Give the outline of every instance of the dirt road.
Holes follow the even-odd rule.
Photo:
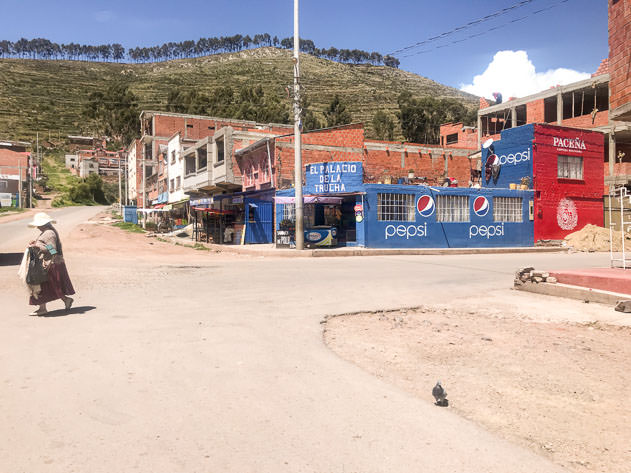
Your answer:
[[[327,322],[325,342],[342,357],[355,363],[374,375],[428,401],[433,401],[430,387],[439,379],[446,388],[450,402],[450,409],[508,439],[519,443],[576,472],[627,472],[631,463],[631,410],[628,405],[631,383],[628,363],[631,358],[631,329],[627,326],[594,323],[550,322],[554,317],[530,319],[509,308],[500,313],[479,308],[466,311],[449,305],[439,308],[354,315],[332,318]],[[618,317],[618,323],[631,324],[631,317]]]
[[[322,322],[324,315],[458,301],[513,301],[509,286],[515,268],[528,263],[566,268],[603,264],[601,255],[511,255],[284,259],[224,255],[175,246],[86,221],[91,210],[76,209],[58,216],[70,275],[77,290],[75,308],[69,313],[58,310],[43,318],[28,317],[25,292],[18,284],[13,266],[0,267],[0,405],[0,472],[101,472],[122,471],[160,472],[245,471],[272,472],[394,472],[439,470],[454,472],[546,472],[565,471],[540,453],[506,440],[452,409],[440,409],[395,384],[380,379],[335,355],[322,341]],[[611,312],[594,305],[579,317],[604,321]],[[537,299],[557,313],[572,313],[563,302]],[[10,247],[17,247],[22,236],[12,235]]]

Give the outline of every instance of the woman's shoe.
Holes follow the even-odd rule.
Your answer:
[[[64,301],[66,310],[68,310],[71,308],[74,301],[72,298],[68,297],[66,297],[66,299]]]
[[[31,316],[41,316],[46,314],[49,312],[45,309],[38,309],[28,314]]]

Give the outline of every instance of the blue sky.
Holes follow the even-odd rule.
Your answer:
[[[601,59],[607,56],[607,2],[603,0],[532,0],[529,4],[482,24],[410,52],[428,51],[408,57],[400,57],[401,68],[458,88],[466,84],[473,85],[473,78],[485,71],[498,51],[525,51],[527,56],[515,54],[501,55],[486,76],[481,78],[476,90],[488,89],[496,76],[493,70],[513,69],[513,79],[509,76],[498,88],[510,89],[511,80],[521,80],[525,84],[515,90],[524,91],[532,80],[526,76],[561,68],[588,73],[595,71]],[[119,42],[126,47],[145,46],[201,37],[269,32],[282,38],[293,34],[293,0],[256,1],[252,0],[196,0],[178,1],[156,0],[83,0],[32,0],[28,2],[2,0],[2,25],[0,39],[16,40],[20,38],[44,37],[60,43],[73,42],[94,44]],[[439,34],[517,3],[520,0],[391,0],[387,2],[371,0],[301,0],[301,37],[313,39],[318,47],[355,48],[388,53]],[[499,29],[445,48],[435,47],[495,28]],[[561,82],[566,75],[562,71],[551,79]],[[557,4],[554,8],[539,14],[532,12]],[[523,21],[507,23],[525,16]]]

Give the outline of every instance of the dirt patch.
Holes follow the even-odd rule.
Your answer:
[[[570,234],[565,237],[566,246],[570,247],[577,251],[599,252],[610,251],[610,229],[589,224],[580,230]],[[613,251],[618,252],[622,251],[622,244],[619,231],[613,231]],[[626,236],[625,246],[631,247],[631,234],[627,233]]]
[[[247,258],[247,256],[235,255],[229,255],[208,251],[200,252],[193,249],[194,242],[187,238],[182,238],[178,244],[167,242],[157,237],[149,237],[144,233],[135,233],[123,230],[106,223],[104,224],[99,222],[101,215],[90,224],[78,225],[64,240],[64,247],[68,253],[74,256],[85,256],[110,258],[115,257],[127,256],[135,260],[152,261],[168,261],[172,259],[177,262],[188,261],[200,262],[206,260],[236,258]]]
[[[325,343],[341,357],[358,365],[367,371],[432,403],[431,389],[439,379],[448,393],[449,408],[507,439],[522,444],[576,472],[627,472],[631,463],[631,409],[628,403],[631,392],[631,328],[592,324],[547,323],[521,319],[510,314],[498,315],[438,309],[421,309],[339,316],[327,319],[324,335]]]

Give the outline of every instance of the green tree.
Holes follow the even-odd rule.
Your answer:
[[[93,121],[100,131],[104,134],[111,137],[120,142],[128,142],[139,132],[139,110],[136,96],[129,89],[129,85],[122,83],[114,83],[104,90],[91,93],[88,98],[88,103],[84,106],[83,113],[84,117]]]
[[[311,109],[311,104],[307,94],[303,92],[300,97],[302,114],[302,127],[303,131],[310,131],[319,129],[324,127],[315,114],[312,108]]]
[[[436,99],[432,97],[424,97],[418,98],[414,97],[408,92],[404,92],[398,97],[399,110],[398,117],[400,121],[403,134],[407,141],[428,144],[438,144],[440,139],[440,125],[449,122],[462,122],[466,125],[472,125],[475,120],[475,111],[467,109],[463,104],[453,99]]]
[[[167,100],[167,111],[190,114],[203,115],[207,114],[211,104],[211,100],[207,95],[199,93],[196,89],[188,91],[171,90],[168,95]]]
[[[289,120],[289,113],[286,104],[283,104],[278,97],[271,94],[266,94],[261,85],[254,87],[243,87],[240,91],[238,104],[234,115],[236,119],[250,120],[262,123],[287,123]]]
[[[345,103],[341,101],[340,97],[336,94],[331,102],[324,112],[327,127],[331,127],[348,124],[352,122],[352,117]]]
[[[391,116],[382,111],[378,111],[374,116],[372,122],[375,135],[375,138],[382,140],[394,141],[394,131],[395,125],[394,121]]]

